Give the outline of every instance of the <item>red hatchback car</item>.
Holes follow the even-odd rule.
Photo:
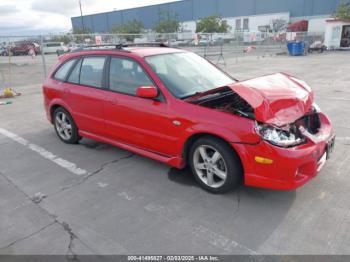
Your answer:
[[[304,184],[316,175],[326,161],[334,146],[334,131],[328,118],[320,110],[313,100],[313,92],[306,83],[291,76],[281,73],[261,77],[245,81],[238,81],[222,71],[205,59],[191,52],[160,46],[117,46],[112,49],[102,48],[92,48],[63,55],[43,85],[45,107],[48,119],[54,126],[58,136],[64,143],[76,143],[83,137],[107,143],[168,164],[177,168],[182,168],[189,164],[198,183],[207,190],[214,193],[223,193],[242,182],[246,185],[283,190],[294,189]]]

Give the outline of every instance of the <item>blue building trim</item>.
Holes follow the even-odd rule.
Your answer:
[[[93,32],[101,33],[110,31],[113,27],[121,25],[135,19],[143,22],[146,28],[153,28],[159,21],[159,13],[163,10],[171,10],[178,14],[180,22],[190,21],[194,21],[209,15],[218,14],[224,17],[228,17],[247,16],[263,14],[289,12],[291,17],[315,16],[324,15],[330,15],[334,13],[341,0],[243,0],[182,0],[184,1],[173,2],[156,5],[142,7],[102,13],[84,16],[84,26]],[[82,28],[82,21],[81,17],[71,17],[73,29]]]

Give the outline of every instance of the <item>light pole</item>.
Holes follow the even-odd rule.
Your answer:
[[[84,22],[82,9],[81,0],[79,0],[79,5],[80,9],[81,19],[83,31],[84,34],[85,30]]]

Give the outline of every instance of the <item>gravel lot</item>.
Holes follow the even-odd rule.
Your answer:
[[[199,188],[188,170],[180,171],[154,161],[111,146],[85,139],[78,145],[65,145],[57,138],[53,128],[46,120],[41,92],[42,70],[41,57],[13,57],[11,66],[13,87],[23,95],[12,100],[13,104],[0,107],[0,254],[252,254],[350,254],[350,92],[350,52],[334,52],[301,57],[277,56],[260,57],[252,56],[238,58],[226,56],[227,71],[240,80],[278,71],[289,73],[308,82],[315,92],[316,101],[331,118],[337,134],[336,147],[331,158],[317,177],[300,189],[286,192],[252,188],[243,186],[225,195],[212,195]],[[3,74],[2,80],[8,81],[8,58],[0,56],[0,69]],[[47,64],[55,64],[56,56],[46,56]],[[72,168],[86,172],[71,172]]]

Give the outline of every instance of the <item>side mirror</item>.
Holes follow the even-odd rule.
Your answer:
[[[158,91],[156,87],[152,86],[140,86],[142,87],[138,87],[136,91],[136,95],[139,97],[145,98],[149,98],[152,99],[157,97],[158,95]]]

